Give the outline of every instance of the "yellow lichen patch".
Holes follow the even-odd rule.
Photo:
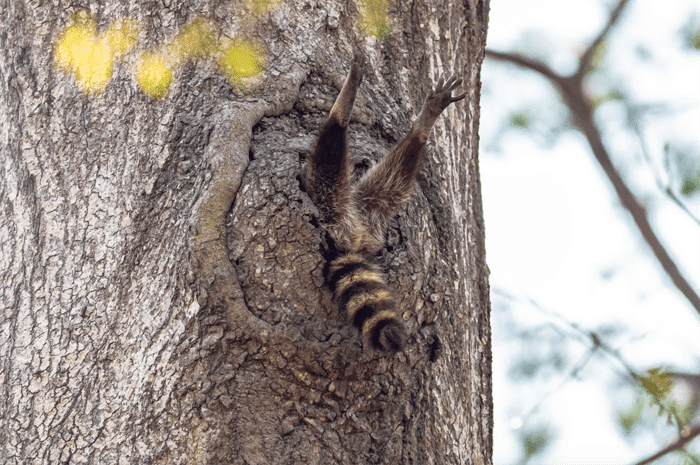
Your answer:
[[[118,57],[124,54],[135,44],[138,39],[139,33],[139,29],[135,20],[128,18],[126,18],[110,26],[104,34],[104,41],[114,53],[115,57]]]
[[[279,2],[279,0],[249,0],[249,7],[250,11],[253,15],[257,16],[274,8]]]
[[[95,24],[90,22],[70,26],[60,35],[55,53],[56,63],[58,67],[67,71],[73,72],[79,88],[85,92],[98,92],[103,91],[111,75],[113,60],[110,48],[95,36]]]
[[[233,44],[225,49],[223,55],[219,60],[219,64],[222,70],[233,84],[243,79],[252,77],[260,73],[262,69],[262,53],[259,48],[251,43],[243,42]]]
[[[153,98],[157,99],[162,97],[169,91],[172,80],[172,71],[164,60],[157,55],[145,55],[142,59],[138,66],[136,77],[138,83],[146,94]]]
[[[382,38],[386,37],[389,33],[391,28],[389,22],[387,0],[363,0],[360,3],[361,8],[360,25],[360,33],[364,36],[376,36]]]
[[[178,61],[207,55],[215,51],[218,47],[215,27],[210,23],[202,19],[194,21],[190,24],[174,39],[173,43]]]
[[[231,40],[225,39],[225,44],[220,42],[215,24],[206,19],[197,19],[185,27],[169,44],[160,46],[150,54],[142,56],[136,67],[136,80],[145,93],[154,98],[162,98],[171,88],[174,69],[185,60],[203,57],[216,59],[221,69],[233,85],[239,85],[246,79],[259,75],[264,66],[265,50],[252,42],[239,39]],[[95,20],[84,11],[72,17],[69,25],[57,37],[55,47],[55,66],[72,74],[82,92],[95,93],[104,91],[111,77],[114,61],[128,52],[138,41],[140,31],[136,20],[125,18],[114,23],[100,35],[96,35],[97,27]],[[263,0],[255,4],[255,8],[270,9],[278,0]]]
[[[130,20],[124,20],[110,27],[104,34],[96,36],[96,22],[84,12],[72,17],[72,24],[63,31],[58,37],[55,50],[55,62],[57,67],[72,73],[81,91],[89,93],[97,93],[104,90],[111,76],[114,58],[126,52],[135,42],[138,35],[138,30],[135,23]]]

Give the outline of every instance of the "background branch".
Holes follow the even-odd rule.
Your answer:
[[[633,465],[646,465],[662,457],[663,456],[675,451],[680,451],[687,444],[699,435],[700,435],[700,424],[695,424],[684,429],[674,442],[665,448],[643,460]]]
[[[619,17],[628,0],[621,0],[613,11],[610,19],[602,31],[581,57],[578,70],[574,75],[568,76],[559,75],[543,62],[515,53],[508,53],[486,50],[486,56],[499,60],[509,62],[537,72],[549,79],[562,96],[571,113],[573,122],[584,134],[599,164],[612,184],[623,207],[630,212],[637,227],[664,270],[678,290],[686,297],[696,311],[700,316],[700,297],[685,278],[676,264],[658,238],[650,224],[645,209],[635,197],[613,165],[611,158],[602,141],[602,136],[593,119],[593,108],[583,89],[583,70],[588,70],[594,50],[609,32]]]
[[[493,289],[493,293],[511,301],[524,301],[551,319],[558,321],[575,332],[582,338],[590,341],[590,346],[579,362],[574,365],[567,376],[563,378],[558,386],[542,396],[540,400],[522,416],[526,418],[532,416],[551,395],[557,391],[567,382],[575,378],[596,353],[605,353],[613,360],[620,364],[624,370],[621,376],[636,386],[644,388],[642,383],[646,375],[637,372],[619,352],[608,344],[600,333],[580,327],[579,325],[564,318],[560,313],[549,310],[532,298],[519,298],[504,290],[497,287]],[[682,450],[685,445],[700,435],[700,423],[686,426],[679,424],[682,428],[678,437],[666,447],[634,465],[647,465],[669,453]],[[675,379],[682,379],[687,383],[697,385],[700,381],[700,375],[665,371],[667,375]],[[697,387],[693,386],[691,390],[696,391]]]
[[[621,0],[611,13],[610,17],[607,24],[593,42],[589,46],[580,58],[578,69],[575,74],[580,80],[590,71],[593,57],[599,45],[601,44],[620,17],[629,0]]]

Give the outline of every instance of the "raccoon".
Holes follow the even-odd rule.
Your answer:
[[[429,92],[418,116],[405,137],[355,184],[350,183],[353,166],[348,156],[347,131],[354,102],[363,77],[364,59],[363,54],[355,53],[348,75],[326,121],[322,124],[316,145],[307,162],[304,175],[306,189],[321,214],[338,255],[329,265],[326,280],[340,309],[360,332],[365,343],[375,350],[392,353],[402,350],[406,341],[406,329],[393,295],[380,268],[371,260],[384,245],[387,226],[403,203],[411,198],[416,175],[424,160],[423,148],[435,122],[444,109],[452,103],[464,99],[467,92],[453,97],[451,92],[462,83],[462,79],[453,76],[446,80],[442,76],[433,90]]]

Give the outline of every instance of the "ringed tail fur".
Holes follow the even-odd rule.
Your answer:
[[[406,329],[400,315],[394,298],[379,267],[371,262],[363,255],[351,253],[340,257],[331,262],[327,279],[340,309],[360,332],[365,342],[377,350],[387,352],[397,352],[403,349],[406,338]]]

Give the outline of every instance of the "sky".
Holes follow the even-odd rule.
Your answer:
[[[635,399],[633,390],[623,381],[621,364],[609,358],[595,356],[572,381],[568,370],[585,357],[591,343],[571,329],[570,322],[586,330],[618,329],[608,340],[639,373],[656,366],[694,373],[700,372],[700,316],[671,284],[624,210],[582,136],[571,128],[559,130],[568,113],[547,81],[533,73],[486,60],[482,76],[480,161],[486,229],[487,262],[490,268],[493,307],[495,432],[494,464],[516,464],[521,450],[517,439],[522,430],[549,422],[555,427],[555,437],[543,454],[531,459],[531,464],[631,464],[659,450],[673,438],[673,428],[659,429],[631,440],[623,435],[616,418],[617,411],[629,408]],[[643,158],[638,137],[627,128],[628,109],[616,102],[602,105],[595,115],[617,168],[648,210],[653,227],[696,291],[700,291],[700,226],[658,192],[656,177],[666,183],[663,146],[668,142],[687,149],[697,158],[700,133],[700,55],[682,51],[679,30],[688,23],[692,12],[698,13],[698,2],[686,0],[633,0],[611,36],[604,63],[609,78],[589,81],[595,91],[621,89],[635,105],[655,108],[638,122],[652,165]],[[610,2],[587,0],[491,0],[487,48],[536,54],[561,74],[574,71],[578,55],[607,21]],[[509,374],[524,350],[546,357],[555,341],[561,342],[567,355],[563,372],[548,371],[526,382],[513,382]],[[508,128],[510,116],[527,108],[534,131]],[[539,336],[540,346],[515,339],[512,332],[528,330]],[[696,195],[686,203],[696,218],[700,217],[700,197]]]

